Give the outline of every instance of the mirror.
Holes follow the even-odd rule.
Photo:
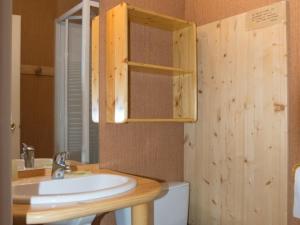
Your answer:
[[[58,0],[53,1],[43,0],[13,0],[13,46],[12,97],[12,120],[11,124],[13,151],[13,158],[19,158],[21,151],[21,142],[35,147],[35,158],[52,158],[55,152],[64,151],[69,151],[71,159],[87,163],[93,163],[98,162],[99,142],[98,124],[99,126],[99,97],[98,93],[99,71],[98,65],[99,55],[99,23],[98,14],[99,3],[95,1],[66,0],[62,1]]]

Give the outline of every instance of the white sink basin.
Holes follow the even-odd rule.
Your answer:
[[[51,180],[35,181],[28,179],[28,182],[20,181],[16,181],[12,183],[13,191],[13,203],[21,203],[34,205],[39,204],[53,204],[77,202],[111,197],[128,191],[132,189],[136,186],[136,182],[134,179],[124,176],[108,174],[95,174],[93,175],[74,177],[68,177],[64,179]]]

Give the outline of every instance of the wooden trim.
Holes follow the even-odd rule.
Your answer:
[[[132,207],[132,212],[131,210],[132,216],[132,225],[150,225],[150,214],[149,216],[150,209],[149,204],[145,203],[143,204],[137,205]]]
[[[171,67],[167,66],[158,65],[143,63],[136,62],[130,61],[127,62],[127,63],[130,67],[135,68],[141,69],[154,71],[169,72],[174,72],[170,74],[173,75],[188,75],[193,73],[193,71],[190,71],[175,67]]]
[[[130,118],[126,121],[131,122],[194,122],[194,119],[192,118],[143,118],[139,119],[135,118]]]
[[[42,75],[49,76],[54,76],[54,68],[52,67],[47,66],[29,65],[21,65],[21,74],[32,75],[38,75],[38,76]]]
[[[191,117],[195,122],[197,119],[197,73],[196,50],[196,25],[192,23],[192,25],[183,29],[173,32],[173,67],[186,68],[192,71],[191,76],[173,76],[173,118],[182,118]]]
[[[99,46],[100,36],[99,32],[100,28],[99,16],[96,17],[92,19],[92,27],[91,36],[92,34],[91,43],[91,47],[92,55],[91,59],[92,63],[91,69],[92,73],[92,121],[95,122],[99,123],[99,109],[100,111],[99,104],[99,57],[100,51]]]
[[[12,60],[11,83],[11,126],[14,127],[11,131],[11,140],[12,158],[20,158],[20,101],[20,92],[21,90],[20,85],[21,81],[20,76],[21,54],[21,16],[17,15],[12,15],[12,26]]]
[[[106,49],[106,77],[107,95],[106,118],[108,122],[125,123],[128,117],[128,65],[123,61],[128,59],[128,25],[127,4],[122,3],[107,12],[106,37],[107,42]]]
[[[173,17],[157,13],[152,11],[141,9],[140,8],[129,5],[127,5],[128,11],[128,15],[129,21],[137,23],[162,29],[171,31],[175,31],[183,28],[191,26],[192,24],[191,22],[180,19]]]

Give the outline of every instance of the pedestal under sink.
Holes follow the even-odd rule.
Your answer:
[[[48,177],[39,180],[36,178],[14,181],[12,185],[13,189],[13,202],[19,204],[29,204],[32,206],[49,205],[53,205],[96,200],[112,197],[129,191],[135,187],[136,183],[135,179],[125,176],[110,174],[91,174],[93,175],[75,176],[70,175],[63,179],[53,180]],[[71,220],[54,223],[52,224],[71,225],[90,224],[96,215],[92,215],[87,217]]]

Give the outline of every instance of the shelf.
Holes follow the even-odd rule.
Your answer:
[[[140,69],[144,69],[149,71],[160,72],[174,72],[169,75],[179,75],[177,74],[186,75],[191,74],[194,72],[192,71],[188,71],[180,68],[164,66],[151,64],[142,63],[130,61],[127,62],[127,63],[130,67]],[[168,75],[167,73],[166,75]]]
[[[194,122],[194,119],[192,118],[139,118],[141,119],[128,118],[127,122]]]
[[[145,10],[135,7],[128,5],[128,13],[129,21],[137,23],[162,29],[164,30],[173,31],[179,30],[190,26],[194,24],[191,22],[168,16],[164,15],[151,11]]]
[[[107,11],[106,20],[106,81],[106,121],[110,123],[143,122],[195,122],[197,119],[197,90],[196,45],[196,25],[194,23],[134,7],[123,2],[115,7]],[[170,100],[173,113],[171,118],[130,118],[129,111],[129,106],[131,101],[129,92],[131,83],[129,77],[130,69],[144,73],[150,71],[154,74],[163,75],[169,75],[172,83],[171,89],[166,90],[172,92]],[[172,66],[157,65],[132,61],[130,59],[130,42],[129,38],[131,22],[138,23],[148,27],[154,27],[172,32],[170,36],[172,47],[170,51],[170,58],[172,58]]]

